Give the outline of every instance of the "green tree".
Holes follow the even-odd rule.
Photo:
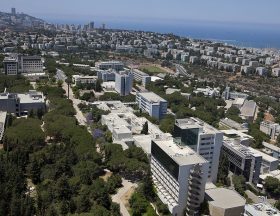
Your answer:
[[[241,176],[234,175],[232,179],[234,186],[235,190],[241,195],[244,196],[246,187],[246,181],[245,177],[240,175]]]
[[[220,183],[224,185],[228,185],[229,181],[228,180],[229,168],[229,164],[228,157],[226,155],[222,154],[220,156],[220,160],[218,172],[218,176],[217,174],[218,180],[217,178],[218,183]]]
[[[141,133],[142,134],[143,134],[147,135],[148,133],[148,122],[146,121],[143,126]]]

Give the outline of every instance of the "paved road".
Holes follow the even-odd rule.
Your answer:
[[[86,118],[85,117],[78,107],[78,104],[84,101],[75,98],[71,86],[69,89],[69,99],[72,100],[74,109],[76,110],[76,114],[75,116],[81,126],[82,125],[87,126]],[[67,77],[63,71],[58,69],[57,70],[56,78],[59,80],[62,80],[63,82],[62,88],[66,91],[66,96],[68,93],[68,86],[66,82],[65,81]],[[91,133],[89,129],[88,127],[89,132]]]
[[[117,194],[113,195],[112,197],[112,201],[116,203],[120,204],[120,211],[122,215],[123,216],[130,216],[130,215],[123,202],[123,199],[122,199],[129,190],[134,187],[135,189],[137,186],[137,184],[129,182],[128,180],[122,179],[122,183],[123,187],[118,190]]]

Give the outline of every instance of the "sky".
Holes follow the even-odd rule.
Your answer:
[[[23,12],[50,21],[71,21],[75,20],[81,22],[87,20],[110,21],[145,22],[170,22],[200,21],[230,23],[239,23],[280,24],[280,15],[279,11],[280,5],[280,0],[190,0],[0,0],[0,11],[10,11],[10,7],[15,7],[18,12]]]

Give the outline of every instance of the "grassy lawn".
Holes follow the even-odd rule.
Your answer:
[[[149,74],[158,73],[166,73],[166,71],[156,66],[152,65],[143,65],[145,66],[141,66],[140,69],[142,71]]]

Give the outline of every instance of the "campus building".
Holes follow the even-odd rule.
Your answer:
[[[229,162],[229,168],[234,174],[238,175],[242,175],[245,177],[246,181],[257,184],[258,183],[260,172],[261,174],[262,157],[261,155],[251,151],[250,150],[249,148],[245,146],[240,144],[237,140],[224,140],[221,154],[225,155],[228,158]]]
[[[260,127],[260,131],[261,131],[270,136],[272,140],[276,140],[278,136],[280,133],[280,125],[276,123],[268,121],[263,121],[262,123],[261,121]]]
[[[223,141],[223,133],[208,124],[197,118],[191,118],[181,119],[177,119],[174,126],[174,130],[173,134],[174,140],[178,145],[183,146],[187,146],[191,148],[200,155],[206,159],[209,163],[208,180],[212,182],[216,182],[218,170],[220,153]]]
[[[146,86],[147,83],[151,82],[151,77],[147,74],[137,69],[133,69],[132,71],[134,79],[135,80],[142,83],[143,86]]]
[[[115,72],[111,70],[99,70],[98,72],[97,70],[97,75],[98,79],[102,80],[104,82],[115,81]]]
[[[17,93],[1,93],[0,96],[0,109],[1,111],[5,111],[9,113],[12,113],[18,116],[25,115],[27,115],[32,109],[35,113],[38,109],[42,109],[42,111],[45,111],[45,101],[43,93],[39,92],[37,92],[34,90],[30,90],[29,92],[21,94]]]
[[[102,62],[98,64],[97,63],[97,68],[100,70],[107,70],[111,69],[113,70],[120,71],[124,69],[124,64],[122,62],[118,61],[109,61],[105,62]]]
[[[4,71],[6,75],[13,75],[22,74],[20,73],[26,74],[43,73],[43,63],[40,56],[30,56],[12,55],[14,56],[6,57],[5,57],[3,62],[4,66]]]
[[[131,72],[125,71],[119,71],[121,72],[116,72],[115,83],[115,89],[121,96],[125,96],[129,95],[132,90],[133,82],[133,74]]]
[[[97,77],[95,76],[78,75],[73,75],[72,78],[72,80],[75,85],[80,84],[92,84],[96,83]]]
[[[153,140],[151,146],[151,166],[152,178],[159,197],[168,207],[173,216],[183,216],[185,209],[188,216],[197,214],[201,203],[203,202],[204,198],[205,185],[207,181],[209,162],[196,153],[190,148],[186,146],[184,147],[179,146],[171,140]]]
[[[162,98],[156,94],[152,92],[140,92],[142,93],[137,93],[136,97],[136,101],[140,109],[148,113],[149,113],[149,115],[157,119],[160,119],[166,114],[167,110],[167,101]]]

